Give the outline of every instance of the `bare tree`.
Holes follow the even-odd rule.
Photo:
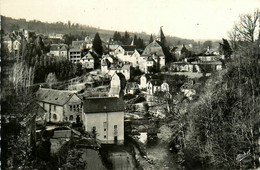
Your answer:
[[[257,32],[257,27],[259,27],[259,11],[258,9],[253,13],[255,14],[244,14],[240,16],[240,18],[239,22],[235,25],[234,29],[230,34],[230,39],[234,41],[254,42],[256,39],[258,31]]]

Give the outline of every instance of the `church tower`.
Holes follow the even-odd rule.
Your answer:
[[[164,46],[165,44],[165,40],[166,42],[165,36],[162,29],[163,26],[161,26],[159,32],[157,40],[160,41]]]

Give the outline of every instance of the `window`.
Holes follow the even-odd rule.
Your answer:
[[[104,128],[104,131],[106,131],[106,128]]]
[[[72,121],[73,119],[73,115],[70,115],[69,120]]]
[[[49,109],[51,112],[51,104],[49,104]]]
[[[104,135],[104,139],[106,139],[106,135]]]
[[[56,120],[57,120],[57,115],[55,114],[53,114],[53,119]]]
[[[56,111],[56,106],[54,104],[54,111]]]
[[[70,105],[70,111],[72,111],[72,105]]]
[[[114,125],[114,129],[116,130],[117,129],[117,125]]]

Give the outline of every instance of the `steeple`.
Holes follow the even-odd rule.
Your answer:
[[[163,25],[162,27],[161,25],[159,33],[157,40],[160,41],[164,46],[165,44],[165,37],[163,32],[162,29]]]
[[[131,46],[134,46],[134,38],[131,43]]]

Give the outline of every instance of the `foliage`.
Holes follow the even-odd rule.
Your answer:
[[[49,73],[46,79],[46,84],[47,82],[50,86],[51,87],[53,83],[56,83],[57,81],[57,79],[55,73]]]
[[[95,36],[93,42],[93,48],[97,54],[98,53],[100,55],[102,55],[103,51],[102,42],[98,32],[95,34]]]
[[[259,76],[260,70],[258,62],[256,62],[259,57],[259,46],[256,44],[251,44],[252,48],[247,51],[237,51],[233,61],[228,62],[225,70],[215,73],[206,83],[200,94],[199,99],[188,104],[186,112],[181,113],[182,121],[179,121],[179,125],[182,125],[181,136],[179,135],[180,150],[184,153],[184,157],[186,162],[186,167],[194,167],[193,162],[201,162],[200,166],[205,166],[204,169],[212,166],[227,169],[234,169],[243,168],[241,169],[255,168],[255,160],[256,148],[255,141],[256,137],[252,132],[257,123],[260,121],[259,108],[260,110],[259,101],[260,101],[258,83],[260,80]],[[240,154],[249,153],[244,159],[238,159]]]
[[[83,151],[81,151],[77,149],[73,149],[69,151],[66,161],[66,164],[63,165],[63,167],[65,170],[76,169],[80,169],[78,170],[83,169],[81,170],[86,169],[87,169],[87,162],[83,160],[82,155],[83,155]]]
[[[131,39],[129,34],[126,30],[123,37],[121,37],[121,39],[122,43],[126,45],[130,45],[131,41]]]

